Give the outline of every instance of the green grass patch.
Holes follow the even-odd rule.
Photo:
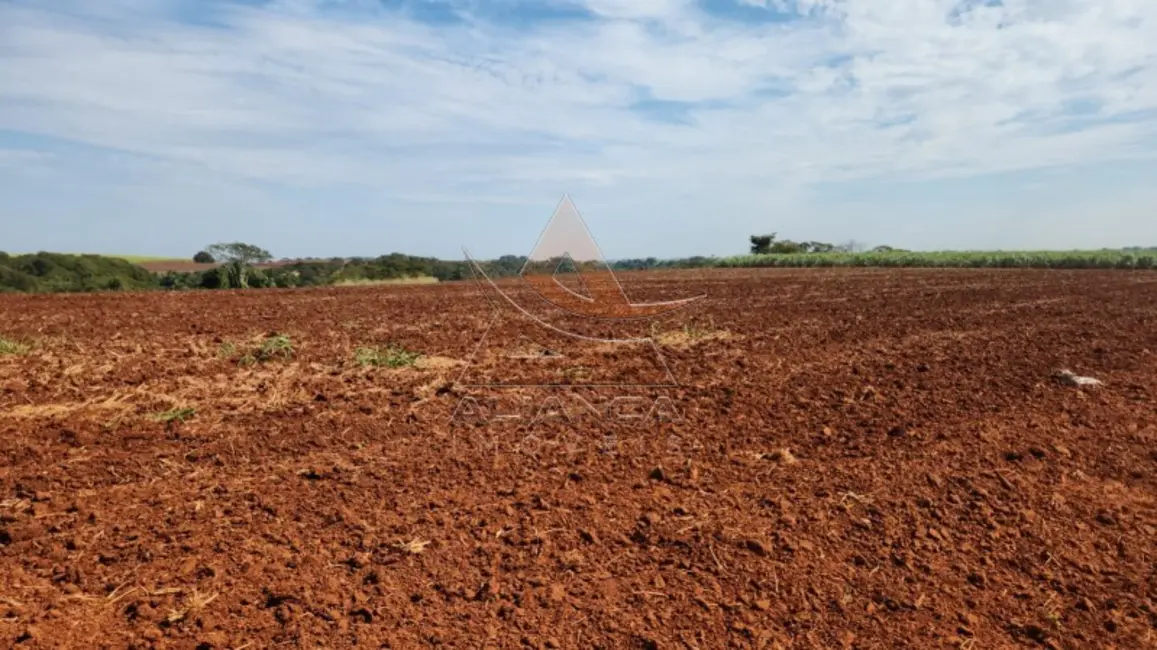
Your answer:
[[[251,365],[255,363],[263,363],[277,359],[286,360],[292,359],[296,352],[289,335],[274,333],[263,339],[256,348],[245,355],[241,361],[241,365]]]
[[[397,368],[413,366],[421,356],[421,353],[414,352],[397,345],[391,345],[383,347],[359,347],[355,352],[355,359],[359,365],[365,366]]]
[[[242,346],[228,341],[221,343],[217,353],[218,358],[235,362],[241,366],[249,366],[276,360],[290,360],[296,356],[296,349],[290,337],[286,334],[272,333]]]
[[[2,337],[0,337],[0,356],[15,355],[19,355],[27,353],[30,348],[28,345]]]
[[[816,253],[748,255],[725,258],[716,263],[721,267],[898,267],[921,268],[1034,268],[1057,269],[1157,269],[1157,251],[1077,251],[946,251],[914,252],[904,251],[845,253]]]
[[[183,423],[196,415],[196,409],[189,407],[185,407],[154,414],[152,417],[153,420],[163,423],[167,425],[178,421]]]

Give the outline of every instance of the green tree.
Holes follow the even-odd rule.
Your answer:
[[[238,242],[232,243],[219,243],[206,247],[205,252],[223,263],[226,271],[227,286],[238,288],[248,288],[249,273],[252,265],[270,261],[273,257],[268,251],[254,245]]]
[[[200,251],[194,255],[193,260],[195,263],[204,264],[211,264],[216,262],[216,261],[213,255],[206,251]]]
[[[771,252],[772,245],[776,237],[776,232],[768,235],[753,235],[750,237],[751,247],[751,254],[767,254]]]

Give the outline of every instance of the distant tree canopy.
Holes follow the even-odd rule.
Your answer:
[[[792,254],[835,253],[859,253],[868,250],[862,243],[852,240],[840,245],[815,241],[797,241],[777,239],[777,233],[750,236],[750,253],[754,255]],[[885,245],[880,245],[870,250],[874,253],[907,252],[902,249],[898,249]]]
[[[248,264],[267,262],[274,258],[269,251],[254,245],[238,242],[219,243],[208,246],[203,251],[215,259],[224,262],[242,262]]]
[[[217,262],[213,255],[206,251],[200,251],[193,256],[193,262],[201,264],[209,264]]]
[[[121,259],[96,255],[73,255],[43,252],[12,256],[0,252],[0,291],[39,292],[82,292],[155,288],[156,277],[144,268]]]
[[[240,242],[214,244],[205,248],[204,252],[223,263],[226,276],[222,285],[232,288],[248,288],[253,265],[270,261],[274,258],[269,251],[254,245]]]
[[[620,259],[610,263],[615,270],[714,267],[770,267],[873,266],[1090,268],[1157,269],[1157,249],[1143,249],[1023,253],[1019,252],[941,252],[913,253],[886,246],[877,246],[863,255],[763,255],[728,258],[696,257],[677,259]],[[0,251],[0,291],[37,293],[167,289],[172,290],[236,288],[242,285],[237,264],[247,260],[256,265],[269,260],[268,253],[254,246],[243,245],[233,250],[242,253],[226,264],[200,272],[171,271],[158,275],[120,258],[40,252],[13,256]],[[291,288],[431,277],[440,281],[469,280],[474,276],[466,260],[445,260],[394,253],[373,258],[344,258],[285,260],[276,266],[254,267],[243,265],[245,286],[252,288]],[[826,243],[777,241],[775,235],[753,236],[753,252],[821,252],[829,250]],[[478,263],[489,277],[517,276],[528,260],[524,256],[507,255]],[[858,243],[852,242],[829,249],[836,253],[868,250]]]
[[[749,251],[753,254],[787,254],[810,253],[827,253],[836,251],[840,248],[830,243],[812,241],[800,242],[789,240],[778,240],[776,233],[761,235],[751,235],[750,240],[751,246]]]

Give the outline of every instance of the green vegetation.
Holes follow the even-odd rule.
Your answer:
[[[765,235],[754,235],[750,237],[751,246],[750,250],[753,255],[778,254],[795,254],[800,253],[804,254],[827,253],[836,251],[841,248],[829,243],[812,241],[804,242],[797,242],[789,240],[777,240],[777,233]],[[849,252],[853,245],[848,245],[844,248]]]
[[[779,240],[774,232],[769,235],[754,235],[750,237],[750,254],[717,260],[715,265],[721,267],[840,267],[849,266],[874,267],[988,268],[1129,269],[1157,269],[1157,249],[1136,247],[1116,250],[1032,251],[944,251],[912,252],[883,245],[867,251],[855,242],[837,246],[826,242]]]
[[[0,336],[0,356],[17,355],[24,354],[29,351],[29,346]]]
[[[113,290],[136,290],[157,287],[156,277],[145,269],[122,259],[95,255],[70,255],[44,252],[12,256],[0,251],[0,291],[35,292],[83,292]]]
[[[420,353],[410,351],[401,346],[391,345],[384,348],[378,347],[360,347],[355,352],[355,359],[360,366],[383,366],[394,368],[413,366],[421,356]]]
[[[293,358],[296,352],[288,335],[273,333],[268,335],[252,350],[243,355],[237,362],[241,365],[252,365],[256,363],[263,363],[277,359],[287,360]]]
[[[287,360],[291,359],[297,354],[289,335],[273,332],[246,344],[240,345],[228,341],[221,343],[217,353],[218,358],[234,362],[241,366],[249,366],[278,359]]]
[[[291,288],[323,286],[362,286],[468,280],[475,276],[467,260],[451,261],[393,253],[373,258],[337,258],[271,262],[272,254],[257,246],[236,242],[209,246],[195,255],[195,260],[220,262],[220,266],[202,271],[153,273],[120,257],[47,253],[10,255],[0,251],[0,292],[75,292],[164,289],[169,290]],[[1056,251],[963,251],[915,252],[880,245],[868,251],[854,242],[838,245],[823,242],[782,240],[774,233],[750,236],[750,254],[724,258],[698,256],[680,259],[626,259],[610,262],[614,270],[638,270],[721,267],[907,267],[1119,269],[1157,269],[1157,248],[1134,247],[1123,249]],[[478,263],[490,278],[515,276],[527,266],[527,257],[510,255]],[[554,272],[566,266],[563,259],[529,264],[531,272]],[[166,260],[136,256],[135,260]]]
[[[152,419],[167,424],[177,421],[184,423],[188,419],[192,418],[196,413],[196,409],[189,407],[179,408],[152,415]]]
[[[721,259],[717,265],[723,267],[910,267],[947,268],[1039,268],[1062,269],[1157,269],[1157,251],[1141,252],[1128,252],[1115,250],[1091,251],[925,252],[893,251],[855,253],[803,253],[748,255]]]
[[[215,260],[219,260],[223,265],[214,270],[219,279],[223,279],[228,287],[245,289],[249,287],[249,274],[253,265],[270,261],[273,257],[268,251],[256,246],[240,242],[214,244],[208,247],[203,251]]]

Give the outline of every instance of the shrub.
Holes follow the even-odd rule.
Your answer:
[[[113,289],[120,290],[138,290],[159,287],[158,278],[145,269],[122,259],[93,255],[71,255],[41,252],[35,254],[12,256],[5,255],[0,261],[0,286],[17,291],[42,292],[70,291],[75,292],[98,291]]]

